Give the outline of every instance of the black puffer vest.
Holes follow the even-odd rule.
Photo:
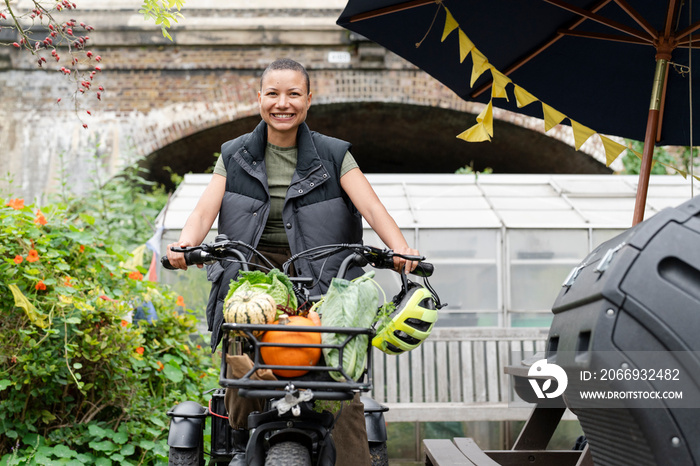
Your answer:
[[[352,147],[349,143],[310,131],[305,123],[298,128],[297,141],[298,152],[297,165],[283,206],[283,220],[292,254],[314,247],[338,243],[360,243],[362,239],[362,223],[360,215],[340,185],[340,170],[345,153]],[[270,202],[264,156],[267,138],[267,125],[263,120],[254,131],[222,144],[221,154],[227,171],[226,189],[218,218],[218,232],[256,247],[259,241],[269,214]],[[221,340],[220,327],[223,321],[223,305],[231,279],[235,278],[241,266],[235,263],[213,264],[207,272],[212,285],[206,313],[213,351]],[[345,252],[319,261],[297,260],[294,265],[298,276],[311,276],[319,283],[311,290],[312,294],[324,294],[343,260],[349,253]],[[351,279],[361,275],[362,269],[356,268],[346,276]],[[244,254],[252,258],[252,252],[245,250]]]

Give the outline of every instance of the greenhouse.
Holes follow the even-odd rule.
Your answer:
[[[439,325],[444,327],[469,326],[492,327],[547,327],[551,319],[550,308],[565,277],[596,245],[615,236],[631,226],[638,176],[590,175],[510,175],[494,174],[464,175],[450,174],[428,175],[370,174],[368,179],[411,245],[436,266],[430,282],[447,306],[441,310]],[[160,250],[178,238],[182,227],[210,179],[210,174],[190,174],[185,177],[157,220],[164,229]],[[679,176],[652,176],[648,193],[645,220],[666,207],[673,207],[692,197],[690,182]],[[204,307],[208,293],[205,274],[195,267],[185,273],[163,271],[160,279],[174,285],[186,299],[190,308]],[[389,271],[378,271],[377,278],[389,299],[399,288],[398,275]],[[365,223],[364,243],[383,247],[381,241]],[[216,235],[216,222],[208,240]]]

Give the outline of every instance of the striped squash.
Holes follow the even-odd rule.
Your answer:
[[[273,298],[268,294],[260,291],[242,290],[240,292],[236,292],[225,302],[224,309],[224,320],[228,323],[255,324],[265,324],[274,322],[276,318],[276,304]],[[257,336],[264,332],[260,331],[253,334]]]

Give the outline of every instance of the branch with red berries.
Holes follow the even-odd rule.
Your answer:
[[[28,11],[18,11],[10,4],[10,0],[4,0],[5,8],[0,10],[0,28],[14,30],[18,39],[10,45],[21,51],[28,52],[35,56],[38,68],[49,67],[49,60],[56,65],[56,70],[75,81],[74,104],[80,120],[83,108],[77,97],[87,94],[91,90],[96,74],[102,70],[100,63],[102,58],[86,48],[90,39],[88,34],[95,28],[71,18],[63,19],[66,13],[73,13],[77,7],[75,3],[69,0],[62,0],[52,3],[36,0],[32,2],[34,7]],[[100,90],[94,92],[97,99],[101,100],[104,87],[99,85]],[[91,110],[86,110],[88,115],[92,115]],[[61,102],[60,96],[56,101],[57,104]],[[83,127],[87,128],[87,123],[83,123]],[[62,57],[64,53],[68,56]]]
[[[100,101],[105,90],[103,86],[93,87],[95,76],[102,71],[102,57],[87,49],[90,38],[88,34],[95,28],[71,18],[63,19],[67,13],[73,14],[77,7],[76,3],[70,0],[32,0],[33,8],[21,11],[11,5],[11,0],[2,0],[4,8],[0,2],[0,31],[5,30],[15,31],[16,41],[4,44],[0,39],[0,45],[13,46],[19,51],[25,51],[35,56],[38,68],[48,67],[50,62],[56,64],[56,70],[75,82],[75,91],[73,95],[76,111],[84,128],[88,128],[81,118],[83,107],[77,98],[94,92],[95,97]],[[164,36],[172,40],[167,30],[171,25],[171,20],[176,22],[182,16],[179,12],[185,0],[144,0],[140,12],[160,25]],[[87,115],[92,115],[91,110],[86,110]],[[55,104],[62,102],[59,96]],[[60,56],[65,53],[67,57]]]

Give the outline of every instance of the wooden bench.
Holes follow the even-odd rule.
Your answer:
[[[423,441],[425,450],[425,462],[426,466],[512,466],[532,465],[537,466],[593,466],[590,454],[587,448],[583,450],[488,450],[483,452],[471,438],[455,438],[453,439],[427,439]]]
[[[419,348],[399,356],[386,355],[374,348],[373,387],[372,398],[390,408],[385,417],[388,422],[475,421],[487,420],[492,421],[519,420],[527,419],[533,407],[519,400],[511,387],[510,376],[503,372],[507,365],[519,364],[522,359],[544,350],[548,328],[498,328],[465,327],[461,328],[436,328],[428,339]]]

